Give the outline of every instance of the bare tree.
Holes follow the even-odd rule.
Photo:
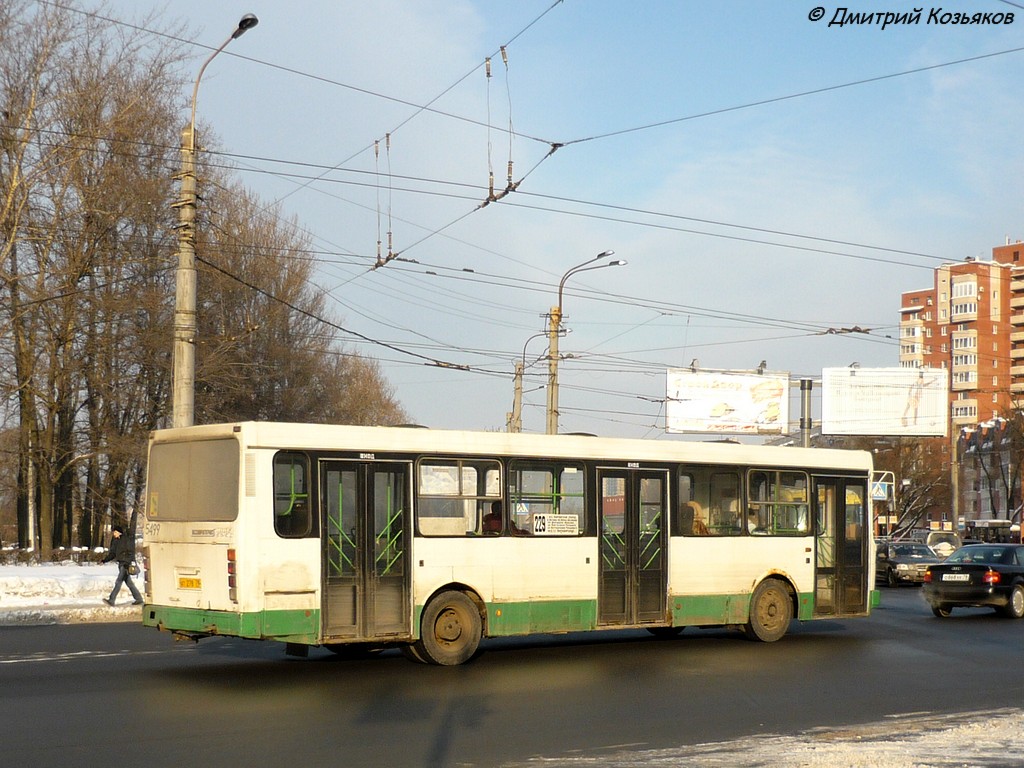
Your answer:
[[[985,481],[980,485],[987,496],[992,519],[1014,519],[1019,513],[1022,502],[1021,484],[1024,465],[1024,412],[1011,408],[1004,408],[995,418],[962,433],[960,442],[961,462],[965,467],[965,475],[971,471]]]
[[[143,481],[146,433],[165,424],[169,410],[175,241],[173,237],[177,133],[186,81],[181,70],[180,30],[155,38],[139,27],[114,26],[94,13],[76,13],[73,0],[60,5],[14,0],[0,6],[0,316],[0,402],[15,404],[7,416],[16,434],[13,468],[19,543],[48,557],[54,544],[98,545],[107,524],[137,515]],[[208,168],[197,247],[200,270],[197,422],[264,418],[394,424],[407,419],[375,361],[354,355],[338,338],[322,292],[314,286],[308,236],[276,207],[268,208],[224,171]]]
[[[36,264],[36,257],[52,239],[52,228],[45,228],[45,214],[51,207],[39,191],[46,174],[60,167],[61,145],[40,129],[51,121],[63,21],[71,22],[67,13],[55,10],[35,24],[26,19],[28,3],[16,3],[6,6],[0,21],[3,57],[0,61],[0,98],[3,108],[2,156],[0,160],[0,193],[4,202],[0,223],[2,228],[4,309],[7,313],[13,379],[5,383],[17,399],[19,434],[18,500],[19,544],[32,547],[39,503],[47,504],[46,491],[36,481],[46,442],[37,414],[40,401],[53,403],[55,398],[41,398],[38,386],[45,361],[40,350],[47,328],[41,312],[50,293],[48,263]],[[38,519],[42,530],[48,529],[52,505]]]
[[[310,256],[309,236],[302,232],[295,220],[282,218],[276,206],[268,208],[239,185],[225,181],[204,196],[212,213],[197,248],[201,268],[199,285],[200,339],[197,356],[197,416],[206,421],[259,419],[370,424],[393,424],[408,420],[374,361],[355,356],[336,340],[324,297],[313,283],[315,262]]]
[[[44,558],[55,543],[71,543],[75,505],[83,503],[76,480],[79,463],[87,462],[90,494],[106,483],[123,497],[126,461],[136,463],[146,430],[153,427],[159,414],[150,407],[149,424],[133,415],[133,393],[161,388],[139,376],[136,362],[114,375],[117,365],[130,359],[139,331],[116,301],[140,296],[139,286],[154,283],[154,261],[147,264],[131,259],[132,239],[142,229],[160,238],[165,229],[151,211],[167,211],[169,183],[154,185],[153,179],[165,179],[174,141],[170,117],[181,82],[172,72],[178,55],[164,43],[150,46],[143,32],[115,30],[94,16],[74,13],[73,9],[18,2],[3,18],[4,45],[0,50],[0,99],[5,106],[0,167],[4,238],[2,289],[11,329],[6,353],[12,358],[14,379],[6,383],[19,401],[19,537],[24,546],[38,545]],[[91,518],[84,527],[90,544],[94,538]],[[123,499],[106,511],[112,515],[125,506]],[[128,447],[121,439],[128,427],[133,434]],[[32,542],[28,533],[38,516],[38,529]],[[166,379],[166,370],[149,372]]]
[[[935,511],[948,511],[951,507],[951,493],[949,479],[949,458],[946,452],[945,438],[866,436],[845,438],[842,442],[842,447],[869,451],[873,454],[875,474],[890,472],[894,481],[891,512],[897,519],[889,531],[897,535],[926,525]]]

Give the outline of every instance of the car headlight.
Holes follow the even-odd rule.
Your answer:
[[[910,569],[910,565],[901,563],[896,565],[896,567],[898,571],[906,571]]]

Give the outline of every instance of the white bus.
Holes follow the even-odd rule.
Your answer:
[[[750,638],[771,642],[783,637],[792,620],[866,616],[877,601],[868,496],[872,457],[866,452],[672,441],[652,441],[575,436],[249,422],[162,430],[150,435],[144,553],[146,564],[144,624],[190,639],[222,635],[283,641],[289,653],[305,654],[310,646],[325,646],[339,653],[398,647],[412,660],[447,665],[463,663],[477,654],[482,638],[632,628],[673,635],[689,625],[741,627]]]

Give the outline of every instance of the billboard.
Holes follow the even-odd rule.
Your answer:
[[[749,374],[717,373],[679,369],[667,369],[666,429],[670,433],[699,432],[724,433],[780,433],[787,430],[789,417],[789,374]]]
[[[947,435],[949,377],[946,368],[878,368],[872,369],[847,367],[822,369],[822,433],[838,435],[941,436]]]

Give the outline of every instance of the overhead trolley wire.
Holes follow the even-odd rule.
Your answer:
[[[566,146],[610,138],[694,120],[787,101],[809,96],[822,94],[862,85],[870,84],[972,62],[1024,51],[1024,47],[1009,49],[906,70],[857,80],[760,100],[675,118],[571,140],[562,144]]]
[[[626,133],[649,129],[670,124],[723,113],[787,100],[809,95],[818,94],[862,84],[870,83],[921,72],[947,66],[980,60],[1008,53],[1020,52],[1024,47],[1010,50],[989,54],[981,55],[944,63],[886,75],[860,80],[853,82],[807,91],[801,93],[754,102],[749,104],[736,106],[694,115],[687,116],[657,123],[653,123],[646,125],[602,134],[598,134],[562,143],[556,143],[546,142],[549,146],[549,150],[547,154],[540,162],[544,161],[559,148],[566,146],[570,144],[574,144],[601,139],[608,138]],[[401,123],[399,127],[403,126],[417,114],[422,111],[428,111],[454,119],[461,120],[467,122],[479,124],[475,121],[463,117],[442,112],[433,108],[431,105],[435,103],[436,99],[421,107],[410,102],[408,102],[344,84],[317,77],[276,65],[269,64],[244,56],[228,51],[225,55],[230,55],[269,66],[296,74],[301,76],[319,80],[343,87],[362,92],[391,101],[407,104],[407,105],[417,107],[417,112]],[[532,23],[534,23],[562,1],[558,0]],[[462,217],[440,229],[433,232],[435,234],[446,229],[458,221],[462,220],[465,216]],[[531,137],[524,134],[518,134],[526,138],[542,142],[542,140]],[[707,233],[696,232],[695,234],[703,234],[711,236],[724,236]],[[787,246],[777,243],[765,243],[781,247],[787,247]],[[513,130],[510,122],[509,131],[511,141]],[[377,343],[376,340],[364,337],[368,342]],[[730,225],[717,222],[715,223],[724,226],[739,226],[737,225]],[[429,360],[433,364],[440,364],[441,361]],[[427,238],[424,238],[412,244],[417,245]],[[404,354],[404,351],[394,347],[390,347]],[[49,2],[56,7],[62,7],[57,3]],[[836,254],[834,255],[849,256],[849,254]],[[79,9],[70,8],[69,10],[79,11]],[[530,172],[540,165],[539,162]],[[792,235],[795,237],[806,237],[799,235]],[[255,290],[260,290],[254,286],[250,286]],[[340,329],[349,332],[339,326],[335,326]],[[455,87],[461,80],[451,86]],[[828,251],[820,251],[818,252],[832,253]],[[121,23],[114,20],[110,20],[116,23]],[[753,239],[752,242],[760,242]],[[470,211],[467,216],[474,211]],[[911,255],[908,251],[906,255]],[[884,250],[893,250],[891,249],[881,249]],[[44,3],[48,0],[42,0]],[[359,336],[361,334],[353,334]]]

